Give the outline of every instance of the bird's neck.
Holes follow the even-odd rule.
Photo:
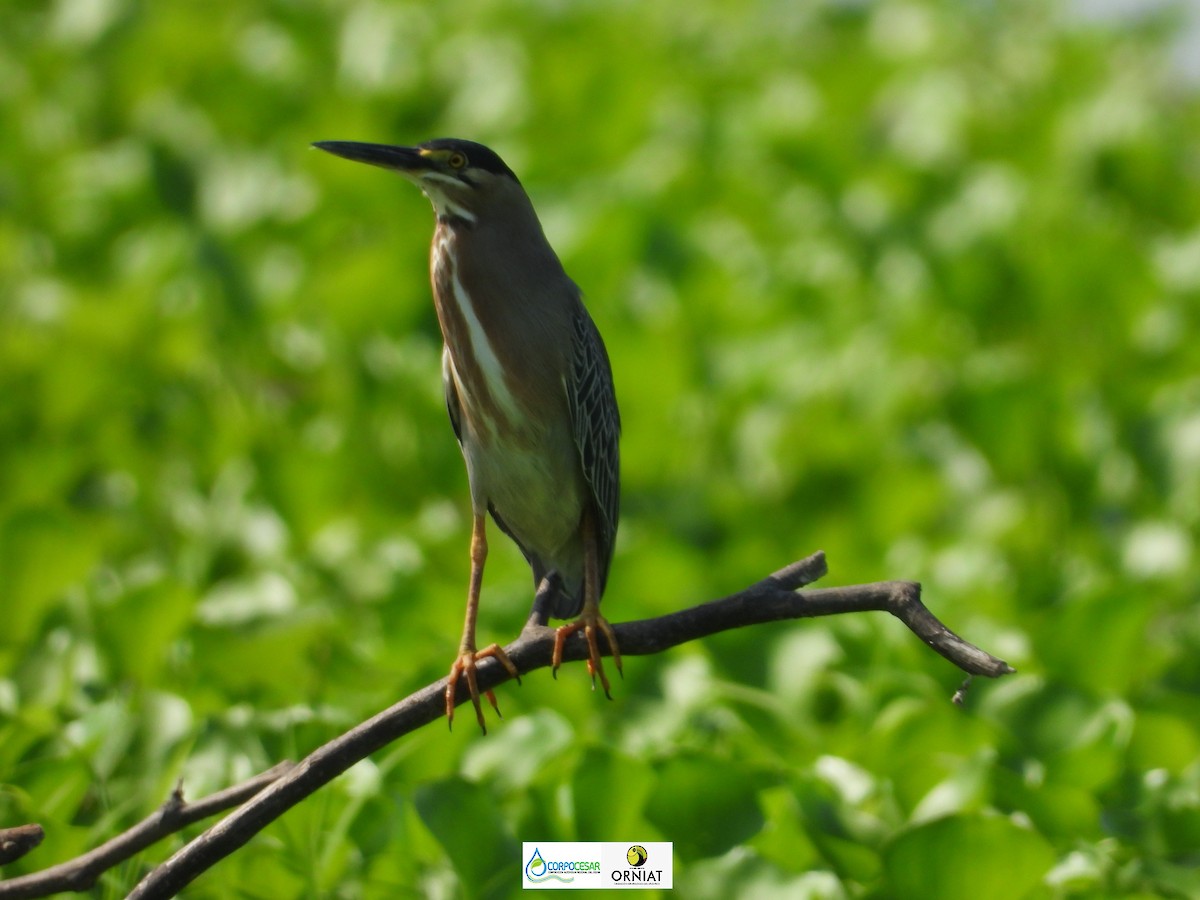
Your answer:
[[[446,229],[450,230],[469,229],[474,226],[476,220],[463,214],[447,210],[438,212],[436,221],[438,230]]]

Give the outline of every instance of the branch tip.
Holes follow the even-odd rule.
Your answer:
[[[45,833],[41,825],[34,823],[0,829],[0,865],[10,863],[19,859],[42,843]]]
[[[829,573],[824,551],[817,551],[807,557],[792,563],[775,572],[759,583],[764,587],[787,590],[796,590],[817,581]]]

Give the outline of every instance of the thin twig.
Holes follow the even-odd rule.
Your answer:
[[[41,871],[0,882],[0,898],[9,899],[42,897],[66,891],[83,891],[92,887],[101,874],[136,855],[147,847],[193,823],[243,803],[292,769],[293,763],[286,761],[238,785],[222,790],[190,803],[184,801],[181,782],[158,810],[133,827],[96,848],[76,858]]]
[[[39,824],[27,824],[8,828],[0,829],[0,865],[8,864],[20,858],[40,844],[44,837],[44,831]]]

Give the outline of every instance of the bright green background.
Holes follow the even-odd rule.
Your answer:
[[[505,720],[483,739],[466,718],[452,735],[439,723],[387,749],[299,807],[193,886],[188,897],[509,896],[517,891],[521,839],[674,840],[680,895],[909,898],[1198,897],[1200,889],[1200,618],[1196,542],[1200,511],[1200,96],[1180,72],[1182,20],[1163,11],[1099,21],[1038,0],[1018,2],[445,2],[124,3],[118,0],[7,3],[0,40],[0,824],[42,821],[47,842],[9,875],[75,855],[156,808],[180,776],[195,797],[307,750],[446,671],[458,641],[467,571],[466,478],[441,404],[437,335],[425,270],[432,216],[426,200],[400,179],[307,150],[314,138],[410,142],[443,133],[490,142],[519,172],[609,344],[624,418],[622,528],[605,609],[614,621],[655,615],[737,589],[817,547],[828,551],[832,584],[910,577],[948,625],[1018,666],[1018,676],[972,686],[965,710],[949,703],[961,675],[883,614],[759,627],[628,662],[611,704],[590,691],[581,665],[500,691]],[[480,623],[483,641],[515,636],[532,592],[520,554],[495,532]],[[177,843],[167,842],[105,878],[96,896],[118,896]]]

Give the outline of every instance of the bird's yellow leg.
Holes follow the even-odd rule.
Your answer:
[[[588,667],[594,690],[597,674],[607,698],[611,699],[610,685],[604,670],[597,640],[597,632],[602,633],[606,639],[618,673],[623,675],[621,658],[615,635],[610,625],[599,612],[599,560],[593,513],[589,510],[584,513],[581,525],[584,550],[584,604],[579,618],[556,629],[552,661],[552,671],[555,675],[561,663],[565,639],[583,629],[589,648]]]
[[[445,694],[446,711],[448,723],[452,728],[458,680],[465,675],[470,695],[481,731],[487,733],[477,682],[476,671],[478,661],[490,657],[497,659],[519,683],[519,673],[503,649],[495,643],[480,651],[476,651],[475,632],[483,572],[487,551],[484,515],[476,514],[473,520],[471,547],[471,569],[464,629],[458,655],[451,667]],[[501,716],[493,690],[484,691],[497,716]]]

